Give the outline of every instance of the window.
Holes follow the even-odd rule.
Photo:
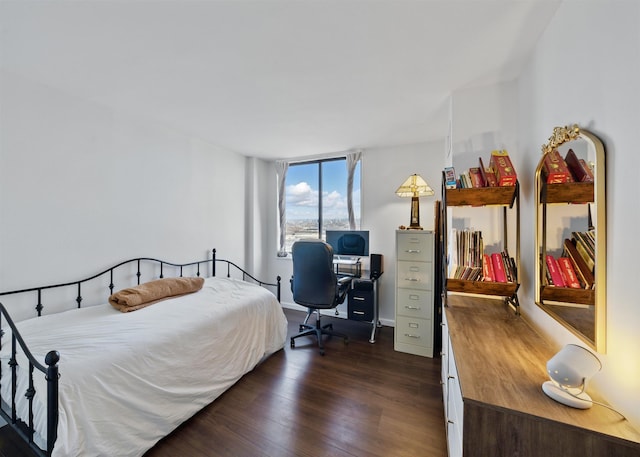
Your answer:
[[[348,204],[348,173],[347,158],[338,158],[299,163],[289,164],[286,174],[285,187],[285,206],[286,222],[285,251],[289,253],[294,242],[301,239],[325,239],[326,230],[357,229],[360,225],[360,161],[356,161],[353,179],[353,213],[355,226],[350,228],[350,222]]]

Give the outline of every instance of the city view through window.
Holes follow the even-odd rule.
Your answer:
[[[303,239],[325,239],[326,230],[350,230],[347,203],[347,170],[346,159],[342,158],[299,164],[291,164],[288,169],[286,177],[286,240],[285,245],[287,252],[291,252],[291,248],[294,242]],[[360,163],[358,163],[354,176],[353,189],[353,201],[356,229],[360,227]]]

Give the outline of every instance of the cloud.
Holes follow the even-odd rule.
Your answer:
[[[313,218],[317,218],[318,197],[319,193],[318,190],[314,189],[306,182],[300,182],[286,187],[287,218],[291,220],[298,219]],[[335,190],[323,193],[323,210],[325,219],[345,219],[348,217],[347,208],[347,200],[346,196]],[[359,192],[354,192],[354,209],[358,214],[360,205],[359,196]]]
[[[313,190],[309,184],[305,182],[301,182],[296,184],[287,186],[286,189],[286,196],[287,206],[292,206],[317,207],[318,203],[318,190]]]

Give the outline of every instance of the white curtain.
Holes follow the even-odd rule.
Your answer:
[[[346,159],[348,175],[347,184],[347,199],[349,222],[350,230],[355,230],[356,227],[353,204],[353,184],[355,169],[358,162],[361,158],[361,150],[355,152],[347,154]]]
[[[279,221],[280,234],[279,241],[279,249],[277,255],[280,257],[286,257],[287,255],[285,245],[286,235],[285,190],[286,176],[289,164],[285,161],[277,161],[275,162],[278,180],[278,199]]]

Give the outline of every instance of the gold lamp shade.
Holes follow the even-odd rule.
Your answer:
[[[411,216],[409,229],[423,229],[420,225],[419,208],[419,197],[434,195],[434,191],[420,175],[414,174],[406,179],[396,191],[396,195],[400,197],[411,197]]]

